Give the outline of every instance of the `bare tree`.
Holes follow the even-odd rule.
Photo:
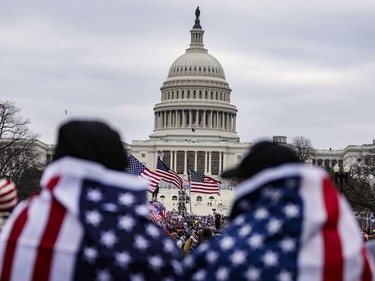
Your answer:
[[[10,178],[17,183],[19,182],[26,168],[36,165],[36,161],[38,156],[35,148],[35,144],[37,140],[37,135],[31,132],[28,126],[30,122],[28,119],[25,119],[20,116],[20,109],[15,106],[13,102],[9,101],[0,101],[0,176],[5,176]]]
[[[371,212],[375,214],[375,150],[373,149],[368,152],[362,160],[351,166],[351,170],[348,178],[349,180],[345,185],[342,190],[347,199],[351,205],[353,209],[360,211],[366,208],[371,210]]]
[[[314,150],[311,140],[303,136],[295,136],[292,140],[293,145],[295,146],[297,155],[299,158],[301,162],[305,163],[310,159],[313,154]]]

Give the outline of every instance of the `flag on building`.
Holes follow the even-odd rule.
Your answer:
[[[131,154],[128,158],[128,165],[127,172],[136,175],[140,178],[146,180],[148,183],[149,188],[148,189],[149,192],[152,193],[156,190],[157,186],[161,179],[160,175],[157,173],[150,170],[145,166],[137,159],[132,155]]]
[[[182,180],[178,174],[174,171],[169,168],[160,158],[158,158],[157,163],[157,167],[156,172],[161,178],[161,179],[165,181],[173,184],[178,188],[182,190]]]
[[[196,121],[195,120],[192,124],[192,132],[195,132],[195,130],[198,126]]]
[[[159,150],[158,153],[158,157],[162,159],[163,159],[163,158],[165,154],[164,152]]]
[[[189,176],[190,180],[190,191],[192,192],[210,194],[216,194],[220,195],[220,188],[219,184],[222,182],[213,178],[197,172],[193,170],[190,170]]]

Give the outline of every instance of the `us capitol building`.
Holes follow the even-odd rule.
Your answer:
[[[185,52],[174,61],[169,70],[167,78],[161,87],[161,100],[154,107],[154,129],[148,140],[134,141],[130,144],[125,144],[126,150],[151,170],[155,171],[159,151],[164,153],[163,162],[187,181],[188,170],[194,170],[211,176],[220,180],[219,175],[226,169],[239,163],[252,143],[246,142],[241,142],[236,131],[237,107],[231,103],[231,88],[226,80],[224,70],[219,61],[204,48],[204,31],[200,25],[199,10],[197,8],[194,26],[190,31],[190,45]],[[158,200],[164,204],[167,210],[175,210],[181,213],[187,212],[202,215],[212,214],[214,212],[225,214],[229,213],[233,199],[233,182],[224,181],[221,185],[221,196],[196,193],[182,192],[172,184],[161,182]],[[342,150],[315,150],[314,155],[310,161],[310,165],[318,165],[326,167],[332,167],[336,164],[351,163],[358,161],[370,148],[375,149],[375,143],[365,145],[351,145]],[[38,142],[38,147],[42,156],[41,162],[49,163],[52,158],[54,146]],[[274,136],[273,141],[289,146],[286,136]]]

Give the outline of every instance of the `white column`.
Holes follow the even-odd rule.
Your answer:
[[[170,153],[170,167],[173,171],[174,170],[173,167],[173,152],[175,152],[171,150]]]
[[[219,176],[222,172],[222,152],[219,152]]]
[[[206,110],[203,110],[203,116],[202,127],[205,128],[206,128]]]
[[[185,126],[186,122],[186,114],[185,110],[182,110],[182,128],[185,128],[186,124]]]
[[[212,170],[211,171],[212,162],[212,152],[209,152],[208,154],[209,158],[209,163],[208,172],[211,176]]]
[[[184,174],[187,174],[187,151],[184,151]]]
[[[197,171],[197,151],[195,151],[194,154],[194,170]]]

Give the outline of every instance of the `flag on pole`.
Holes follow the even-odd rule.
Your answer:
[[[148,181],[148,186],[149,186],[148,190],[151,194],[152,193],[156,190],[157,186],[161,179],[160,175],[157,173],[153,172],[150,170],[145,166],[137,159],[132,155],[131,154],[128,158],[128,162],[129,164],[127,170],[130,173],[136,175],[140,178],[145,180]]]
[[[148,202],[147,201],[147,206],[150,212],[148,215],[149,220],[155,223],[157,223],[163,219],[161,215],[159,213],[156,207]]]
[[[220,188],[219,184],[222,182],[213,178],[197,172],[193,170],[190,170],[190,191],[192,192],[208,194],[216,194],[220,195]]]
[[[182,190],[182,180],[175,171],[171,170],[159,157],[157,161],[157,166],[156,173],[165,181],[173,184],[178,188]]]
[[[163,159],[163,158],[165,154],[164,152],[159,150],[158,153],[158,157],[162,159]]]
[[[195,130],[198,126],[196,121],[195,120],[192,124],[192,132],[195,132]]]

